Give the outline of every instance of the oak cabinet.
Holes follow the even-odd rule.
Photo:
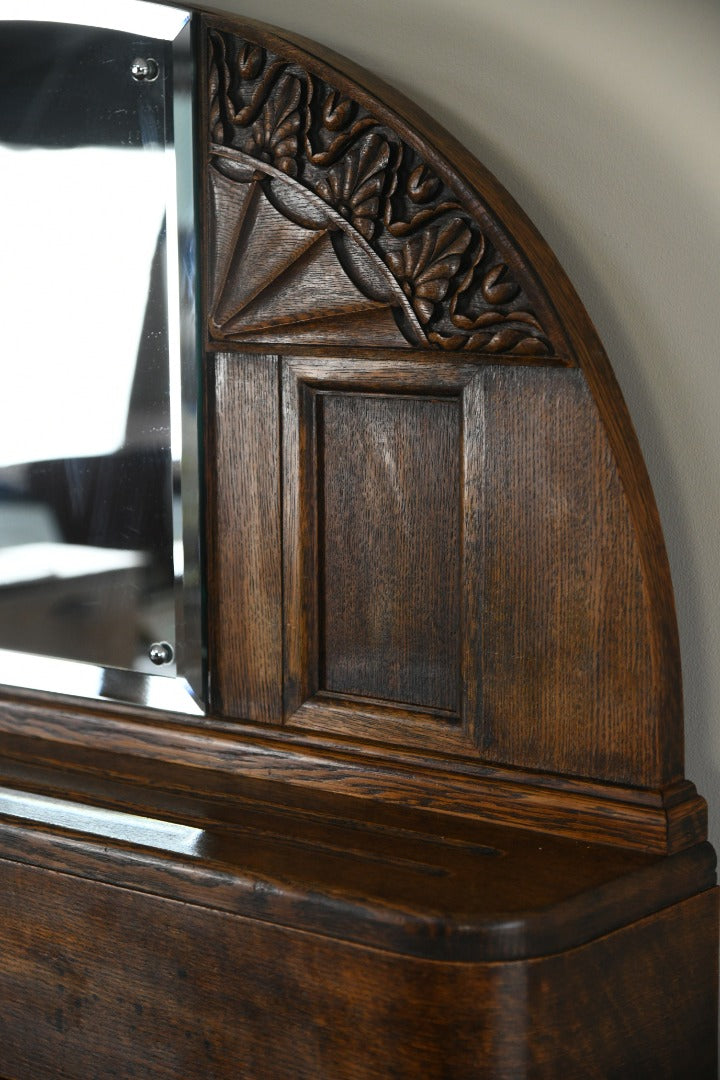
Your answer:
[[[199,14],[194,17],[204,483],[203,577],[207,647],[206,708],[202,716],[9,688],[0,702],[0,880],[4,912],[0,934],[0,1072],[17,1080],[110,1077],[366,1080],[373,1078],[709,1078],[716,1076],[717,891],[704,802],[684,776],[680,664],[672,588],[657,511],[632,425],[598,337],[567,278],[539,234],[494,178],[412,103],[322,47],[254,23]]]

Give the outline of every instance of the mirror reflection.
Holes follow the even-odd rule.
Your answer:
[[[180,383],[182,327],[178,300],[189,284],[177,282],[178,266],[187,264],[186,222],[178,233],[174,159],[173,67],[179,67],[178,35],[189,34],[188,14],[128,0],[112,9],[126,8],[128,31],[34,19],[26,0],[22,20],[0,22],[0,168],[4,193],[0,208],[0,292],[3,388],[0,397],[0,648],[175,679],[177,651],[192,663],[186,640],[188,602],[176,590],[183,582],[183,529],[195,515],[181,486],[182,414],[194,423],[194,377],[183,395]],[[137,33],[152,12],[161,13],[169,41]],[[135,698],[113,677],[118,697]],[[64,5],[52,3],[53,21]],[[0,19],[9,17],[0,0]]]

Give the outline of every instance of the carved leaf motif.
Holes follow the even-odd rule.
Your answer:
[[[551,350],[544,338],[536,336],[531,331],[522,329],[516,326],[507,326],[493,333],[491,329],[476,332],[468,336],[461,334],[446,334],[435,331],[429,333],[428,338],[432,344],[446,350],[480,351],[493,354],[505,353],[517,356],[551,356]],[[512,318],[494,315],[494,326]]]
[[[512,281],[507,279],[507,267],[502,264],[497,264],[483,277],[482,288],[482,293],[487,302],[493,304],[507,304],[516,297],[520,288]]]
[[[358,103],[342,95],[339,91],[328,86],[319,79],[307,75],[307,113],[305,150],[308,161],[315,166],[328,167],[336,165],[342,157],[358,140],[363,133],[380,126],[375,118],[369,115],[358,116],[359,108]]]
[[[357,110],[357,105],[348,98],[341,95],[339,91],[329,88],[322,107],[322,118],[324,126],[329,130],[335,132],[343,130],[352,121]]]
[[[210,94],[209,117],[211,137],[214,142],[222,143],[224,136],[224,128],[221,117],[221,113],[219,100],[220,78],[218,68],[211,50],[209,65],[209,84]]]
[[[452,277],[457,273],[461,259],[471,240],[471,231],[461,220],[451,220],[439,228],[426,231],[406,243],[402,249],[388,253],[387,258],[388,265],[411,302],[421,324],[427,324],[433,316],[436,304],[444,299],[448,292]]]
[[[354,226],[367,241],[373,238],[379,213],[380,199],[385,181],[385,171],[389,163],[390,155],[388,144],[376,134],[371,134],[336,166],[329,170],[326,178],[321,179],[316,186],[316,192]]]
[[[488,270],[481,270],[481,264],[486,253],[485,243],[483,239],[475,252],[470,266],[459,284],[450,304],[449,313],[453,325],[467,331],[472,331],[502,322],[511,316],[515,321],[527,322],[534,329],[540,331],[541,327],[533,315],[519,311],[514,311],[508,314],[497,310],[497,305],[507,304],[517,297],[520,291],[516,283],[507,279],[508,269],[503,263],[496,263]],[[481,303],[496,305],[489,310],[481,308],[477,315],[470,314],[473,306],[477,306],[478,299]],[[487,257],[492,259],[492,248]]]
[[[416,154],[408,155],[407,148],[401,145],[399,149],[397,166],[394,171],[383,213],[383,222],[390,235],[397,237],[406,236],[452,212],[457,214],[463,208],[453,199],[447,199],[449,193],[440,180],[427,164],[419,160]],[[410,157],[412,165],[408,176],[402,177],[402,163],[406,156]]]
[[[264,66],[265,58],[265,51],[259,46],[246,42],[243,46],[238,55],[238,68],[241,78],[247,80],[252,80],[256,78]]]
[[[298,133],[300,126],[300,115],[298,109],[301,97],[301,84],[297,78],[287,75],[279,81],[275,92],[265,105],[260,116],[252,126],[250,138],[245,147],[246,152],[251,156],[274,166],[287,175],[293,177],[297,176],[297,163]]]
[[[441,184],[439,178],[432,173],[426,165],[420,164],[411,172],[406,185],[406,192],[410,200],[416,204],[424,204],[436,197],[440,190]]]
[[[379,119],[365,98],[356,98],[301,65],[294,55],[269,53],[262,44],[214,30],[208,75],[210,132],[213,143],[226,146],[225,163],[237,152],[244,168],[274,175],[267,194],[278,210],[295,223],[315,228],[331,226],[336,254],[342,244],[342,267],[366,299],[376,301],[377,268],[383,281],[382,300],[390,303],[398,329],[411,346],[536,356],[553,354],[563,334],[545,307],[541,322],[533,310],[535,291],[511,238],[490,233],[462,186],[447,178],[442,166],[405,140],[391,122]],[[352,228],[345,231],[326,207],[342,215]],[[279,180],[278,171],[290,180]]]

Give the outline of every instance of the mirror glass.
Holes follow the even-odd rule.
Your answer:
[[[0,305],[2,392],[0,396],[0,682],[197,712],[202,696],[197,491],[197,420],[190,16],[187,12],[131,0],[0,0]]]

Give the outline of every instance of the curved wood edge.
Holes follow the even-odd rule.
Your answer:
[[[537,285],[536,293],[547,296],[549,310],[562,329],[572,358],[583,371],[607,434],[627,499],[642,562],[647,600],[655,688],[657,734],[655,772],[658,784],[669,784],[684,776],[684,747],[681,670],[678,631],[670,571],[659,515],[639,442],[616,378],[594,326],[572,284],[543,237],[506,189],[470,152],[406,96],[352,61],[302,36],[249,19],[218,13],[216,17],[203,16],[202,27],[247,34],[273,51],[278,51],[311,70],[365,106],[426,158],[486,228],[489,216],[495,221],[499,235],[508,235],[524,258],[524,269]]]
[[[0,814],[0,859],[30,865],[55,872],[283,926],[394,953],[454,963],[494,962],[544,956],[574,948],[715,886],[715,856],[708,843],[668,858],[651,860],[634,867],[617,867],[603,884],[539,908],[528,898],[526,910],[508,915],[501,909],[495,914],[472,913],[463,907],[439,914],[428,904],[409,903],[400,907],[368,892],[350,901],[335,882],[330,890],[320,889],[309,865],[307,877],[277,877],[266,869],[246,867],[243,862],[217,860],[200,852],[184,855],[157,847],[153,849],[131,841]],[[203,830],[212,837],[222,835],[223,825],[206,819]],[[397,866],[388,855],[385,873],[403,873],[402,859]],[[283,843],[283,837],[261,832],[265,844]],[[343,870],[343,850],[334,851],[339,875]],[[286,838],[302,843],[288,820]],[[519,860],[528,874],[532,874],[532,860],[525,864],[523,854]],[[305,843],[310,856],[313,845]],[[427,856],[432,858],[432,841]]]
[[[711,889],[571,951],[519,962],[460,964],[405,957],[60,874],[5,861],[0,867],[8,908],[0,939],[5,959],[0,1030],[4,1070],[18,1080],[57,1080],[59,1061],[66,1075],[83,1079],[100,1076],[207,1077],[224,1080],[297,1080],[301,1077],[365,1080],[391,1076],[399,1080],[483,1080],[530,1075],[585,1080],[589,1076],[657,1080],[661,1077],[713,1080],[716,1076],[717,956],[707,943],[717,937],[717,889]]]
[[[262,726],[207,719],[201,724],[175,715],[124,714],[120,706],[101,711],[56,702],[51,706],[18,700],[0,705],[0,776],[21,776],[24,767],[43,766],[144,784],[164,791],[201,792],[229,799],[247,795],[290,803],[310,791],[347,798],[348,813],[367,812],[367,797],[395,806],[556,835],[663,855],[679,852],[707,839],[707,806],[688,781],[659,788],[635,788],[488,765],[463,758],[449,758],[355,744],[347,740],[269,730]]]

